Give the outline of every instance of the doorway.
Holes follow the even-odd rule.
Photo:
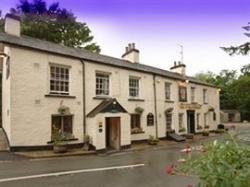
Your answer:
[[[188,110],[187,113],[187,121],[188,133],[195,133],[195,111],[191,110]]]
[[[109,117],[107,118],[106,119],[106,148],[108,149],[119,150],[120,148],[120,117]]]

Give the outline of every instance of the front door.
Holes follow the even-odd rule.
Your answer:
[[[188,110],[187,113],[187,121],[188,129],[188,133],[195,133],[195,111],[191,110]]]
[[[119,150],[120,148],[120,117],[108,117],[110,118],[106,118],[106,148],[108,149],[112,149]]]

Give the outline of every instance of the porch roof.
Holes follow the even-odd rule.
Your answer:
[[[120,104],[115,98],[110,98],[112,99],[108,99],[104,100],[91,111],[87,114],[87,117],[94,117],[99,113],[107,113],[105,112],[114,113],[127,113],[127,112]]]

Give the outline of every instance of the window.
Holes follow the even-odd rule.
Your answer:
[[[201,126],[200,125],[200,115],[201,114],[197,113],[196,121],[197,123],[197,127]]]
[[[195,87],[191,87],[191,103],[194,103],[195,101]]]
[[[153,126],[154,124],[154,115],[151,113],[150,112],[147,116],[147,126]]]
[[[62,94],[69,95],[69,68],[64,66],[56,65],[50,65],[50,93],[53,94]]]
[[[109,87],[109,74],[101,73],[96,73],[96,95],[100,95],[107,96],[110,94]]]
[[[213,120],[216,121],[216,114],[217,113],[213,112]]]
[[[140,117],[142,117],[138,114],[131,114],[131,129],[140,128]]]
[[[165,86],[165,98],[166,100],[170,100],[171,96],[171,83],[167,83],[166,81]]]
[[[129,96],[132,97],[139,97],[139,78],[134,78],[130,77],[129,80]]]
[[[172,129],[172,114],[168,113],[170,114],[166,114],[166,127],[167,131]]]
[[[179,101],[184,102],[188,101],[187,100],[187,91],[186,87],[180,86],[179,89]]]
[[[73,116],[71,115],[59,116],[61,115],[52,115],[52,133],[53,135],[53,130],[55,130],[55,128],[59,130],[63,133],[67,133],[72,134],[72,120]]]
[[[180,113],[179,116],[179,128],[183,128],[183,118],[184,114],[182,113]]]
[[[208,116],[206,112],[204,115],[204,127],[208,126],[207,125],[207,118]]]
[[[203,89],[203,103],[206,104],[207,102],[207,89]]]

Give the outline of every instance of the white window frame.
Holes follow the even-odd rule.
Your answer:
[[[53,63],[49,63],[49,92],[50,94],[59,95],[70,95],[71,81],[71,66],[64,65],[60,64]],[[59,78],[56,78],[52,79],[51,74],[51,68],[53,67],[56,69],[56,68],[60,68],[59,73],[60,71],[59,75]],[[61,76],[61,69],[65,69],[66,70],[67,68],[68,72],[68,79],[62,79]],[[56,90],[55,87],[53,91],[51,88],[51,81],[57,82],[55,81],[59,82],[59,90]],[[61,86],[62,82],[67,83],[68,83],[68,89],[67,91],[65,86],[64,84],[64,89],[66,90],[61,90]],[[56,72],[56,70],[54,71]],[[65,74],[66,76],[66,73]],[[56,84],[55,85],[56,87]]]
[[[105,72],[96,71],[95,74],[95,92],[96,96],[102,96],[106,97],[111,95],[111,73]],[[101,88],[101,87],[100,85],[98,89],[97,85],[98,84],[97,81],[97,75],[107,76],[109,78],[105,80],[108,80],[108,86],[103,85],[105,86],[103,87],[108,87],[106,88]],[[101,92],[103,93],[98,94],[97,91],[98,90]],[[107,94],[105,93],[106,91],[107,93]]]
[[[165,100],[171,100],[171,83],[167,82],[165,82]],[[168,89],[167,90],[167,88],[168,88]],[[168,96],[168,97],[167,98],[167,96]]]
[[[184,126],[184,113],[179,113],[178,116],[178,122],[179,128],[183,128]]]
[[[207,99],[208,95],[207,97],[208,91],[207,89],[203,89],[203,103],[206,104],[208,103],[208,97]]]
[[[129,84],[128,82],[129,85],[129,98],[140,98],[140,78],[138,77],[133,76],[129,76]],[[131,80],[135,80],[138,81],[138,85],[137,85],[133,87],[131,87],[130,82]],[[130,89],[135,89],[135,92],[137,92],[137,95],[133,96],[130,91],[132,91]]]

